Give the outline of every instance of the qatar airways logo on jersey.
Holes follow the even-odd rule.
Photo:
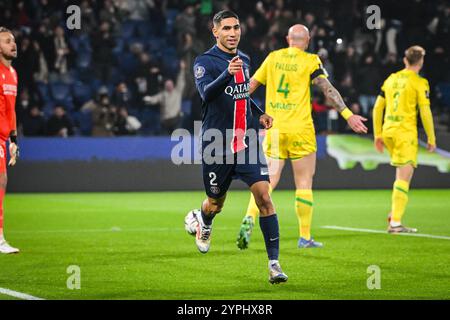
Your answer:
[[[5,84],[4,83],[2,87],[3,89],[3,94],[6,95],[11,95],[16,96],[17,94],[17,86],[15,85]]]
[[[245,99],[249,97],[249,83],[243,83],[241,84],[237,84],[233,86],[227,86],[224,91],[227,95],[232,97],[235,100]]]

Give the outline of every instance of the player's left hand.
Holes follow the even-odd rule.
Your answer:
[[[270,129],[272,127],[273,123],[273,118],[266,114],[264,114],[260,116],[259,121],[262,126],[266,129]]]
[[[361,116],[355,114],[351,116],[350,117],[347,121],[348,124],[353,131],[357,133],[367,133],[368,129],[367,128],[364,124],[363,122],[367,121],[367,119]]]
[[[16,164],[19,154],[19,150],[18,146],[14,143],[10,143],[9,146],[10,160],[8,164],[9,166],[13,166]]]
[[[434,152],[436,149],[436,145],[435,145],[428,143],[427,144],[427,150],[430,152]]]

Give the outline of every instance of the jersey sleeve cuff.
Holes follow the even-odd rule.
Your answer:
[[[347,120],[353,115],[352,110],[351,112],[349,108],[345,108],[341,113],[341,116],[346,120]]]

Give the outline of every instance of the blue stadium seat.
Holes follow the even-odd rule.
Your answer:
[[[85,136],[90,136],[92,133],[92,126],[93,128],[92,119],[92,115],[90,111],[77,111],[71,113],[72,118],[74,122],[79,129],[79,134]]]
[[[64,106],[65,107],[67,111],[73,110],[74,106],[73,99],[71,94],[70,85],[66,84],[62,82],[54,82],[49,84],[52,97],[55,104],[59,104]]]
[[[54,100],[56,100],[60,101],[65,99],[70,96],[70,87],[69,85],[62,82],[54,82],[49,84],[50,88],[51,94]]]
[[[49,88],[47,84],[42,82],[38,82],[37,84],[37,88],[45,104],[46,103],[52,101],[52,98],[50,94]]]
[[[120,56],[119,63],[119,67],[122,72],[126,75],[130,75],[134,73],[134,72],[138,66],[138,61],[134,55],[135,54],[129,53],[124,53],[124,54]]]
[[[175,49],[171,47],[166,47],[162,52],[162,61],[165,67],[169,72],[174,77],[177,73],[179,65],[179,60]]]
[[[147,50],[151,53],[153,54],[162,50],[165,48],[166,44],[165,38],[162,38],[154,37],[147,40]]]
[[[101,80],[98,79],[93,77],[90,77],[85,83],[89,85],[94,96],[96,94],[102,85],[104,85]]]
[[[116,67],[112,67],[110,77],[110,79],[109,79],[112,84],[116,84],[122,81],[124,81],[126,80],[123,73],[117,68]]]
[[[72,37],[69,37],[69,43],[72,49],[76,52],[80,51],[79,50],[80,45],[80,41],[79,41],[78,37],[74,36],[70,36]]]
[[[69,43],[71,47],[74,51],[78,53],[80,51],[86,51],[91,52],[92,50],[89,36],[86,34],[82,34],[80,35],[73,35],[69,37]]]
[[[116,44],[112,51],[114,55],[119,56],[124,50],[125,45],[126,41],[126,40],[120,37],[117,37],[116,40]]]
[[[138,117],[142,124],[142,126],[140,130],[141,133],[145,135],[157,135],[161,132],[160,117],[159,110],[155,108],[145,108],[140,111],[140,112]]]
[[[192,110],[192,104],[191,100],[183,100],[182,103],[181,109],[184,114],[186,115],[190,115]]]
[[[75,104],[80,107],[81,106],[88,101],[93,97],[93,94],[91,86],[80,81],[76,81],[72,86],[72,93],[74,100]]]
[[[179,14],[179,10],[175,9],[170,9],[166,11],[166,34],[168,35],[172,34],[173,30],[174,23],[178,14]]]
[[[44,103],[43,109],[42,110],[45,118],[47,119],[52,115],[54,106],[55,106],[55,103],[51,101]]]
[[[91,53],[88,51],[81,51],[77,53],[76,66],[79,69],[88,69],[91,63]]]
[[[127,38],[134,37],[135,35],[135,30],[137,26],[136,22],[131,20],[127,20],[122,23],[122,33],[121,31],[122,37]]]
[[[152,27],[149,21],[142,21],[137,24],[137,32],[139,37],[142,38],[146,38],[150,37],[153,33]]]
[[[450,109],[450,83],[440,83],[436,86],[440,97],[440,102],[444,108]]]
[[[92,50],[91,44],[91,40],[88,34],[81,34],[79,38],[80,50],[84,51],[88,51],[91,52]]]

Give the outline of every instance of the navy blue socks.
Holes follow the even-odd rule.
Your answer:
[[[279,252],[279,227],[276,213],[272,215],[263,217],[264,216],[260,216],[259,221],[261,230],[263,234],[265,242],[267,252],[269,260],[278,260]]]

